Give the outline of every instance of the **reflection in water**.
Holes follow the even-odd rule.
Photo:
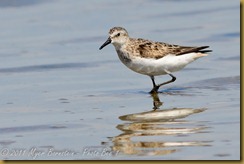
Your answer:
[[[121,124],[116,127],[124,133],[117,136],[112,139],[112,144],[113,142],[112,148],[114,151],[118,151],[125,154],[144,155],[161,155],[173,153],[180,150],[182,147],[189,146],[210,146],[210,141],[198,141],[185,140],[186,136],[188,139],[188,135],[196,133],[203,133],[208,128],[205,126],[201,126],[195,125],[195,127],[190,127],[190,122],[178,121],[172,121],[168,122],[162,121],[156,122],[142,122]],[[169,136],[184,137],[184,140],[179,140],[183,138],[171,141],[176,138],[169,139],[171,140],[164,139],[164,135],[166,139],[168,135]]]
[[[159,109],[160,106],[164,104],[160,101],[160,100],[157,93],[152,93],[151,95],[153,99],[153,105],[154,107],[153,108],[154,110]]]
[[[190,122],[182,120],[180,121],[175,119],[184,118],[190,115],[202,112],[206,110],[205,108],[198,109],[186,108],[178,108],[159,110],[158,108],[163,104],[160,100],[157,94],[152,96],[154,106],[152,111],[139,113],[130,114],[118,117],[124,121],[130,121],[130,123],[119,124],[116,128],[122,131],[123,133],[119,135],[112,138],[110,142],[103,142],[104,145],[110,146],[112,150],[121,152],[121,154],[150,156],[155,155],[164,155],[173,153],[178,151],[182,149],[182,147],[197,146],[212,146],[209,144],[213,141],[194,140],[188,135],[199,133],[207,133],[207,127],[201,122]]]
[[[203,108],[199,109],[185,108],[173,108],[171,109],[159,110],[155,111],[155,110],[147,112],[138,113],[121,116],[119,117],[121,120],[130,121],[134,121],[139,122],[137,121],[146,122],[164,121],[169,121],[181,118],[184,118],[192,114],[202,112],[207,109]]]

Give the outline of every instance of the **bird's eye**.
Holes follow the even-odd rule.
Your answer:
[[[118,33],[117,36],[120,36],[120,33]]]

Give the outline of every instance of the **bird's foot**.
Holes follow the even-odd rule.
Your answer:
[[[150,92],[150,94],[153,94],[158,93],[159,86],[154,86],[154,87]]]

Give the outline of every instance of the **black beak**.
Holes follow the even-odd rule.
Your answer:
[[[111,43],[111,41],[110,36],[106,41],[99,49],[100,50],[107,45]]]

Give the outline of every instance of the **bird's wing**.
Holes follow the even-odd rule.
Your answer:
[[[172,54],[177,56],[187,54],[187,53],[198,52],[204,53],[207,52],[211,52],[211,50],[203,50],[205,49],[209,47],[210,46],[192,47],[181,46],[177,45],[169,44],[161,42],[154,42],[147,40],[142,39],[138,39],[137,42],[138,42],[137,51],[141,57],[148,58],[160,59],[169,54]]]

